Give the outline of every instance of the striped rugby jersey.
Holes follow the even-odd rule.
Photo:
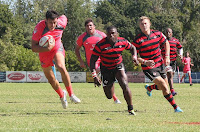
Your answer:
[[[138,34],[136,38],[135,39],[132,44],[136,47],[137,51],[138,54],[139,52],[140,57],[146,60],[154,60],[155,64],[154,68],[158,67],[163,64],[163,60],[162,58],[161,51],[160,47],[167,41],[166,36],[161,32],[157,30],[150,30],[150,35],[147,36],[143,33]],[[142,64],[142,69],[145,70],[152,69],[152,67],[148,67],[148,66]]]
[[[169,39],[168,39],[170,46],[170,61],[176,61],[177,55],[177,48],[180,49],[182,48],[182,46],[179,41],[179,40],[173,37]],[[164,50],[163,45],[161,48],[162,52],[162,56],[165,56],[165,48]]]
[[[92,54],[96,56],[100,56],[101,62],[102,65],[106,67],[108,68],[106,69],[112,69],[116,68],[117,65],[121,63],[122,63],[122,54],[121,56],[122,51],[126,49],[126,50],[130,50],[132,46],[125,38],[119,37],[118,36],[117,41],[113,46],[108,42],[107,38],[102,39],[101,41],[96,44]]]

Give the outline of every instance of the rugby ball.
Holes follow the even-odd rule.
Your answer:
[[[53,36],[49,35],[45,35],[47,36],[44,36],[40,39],[39,44],[41,47],[46,47],[50,44],[51,45],[55,45],[55,38],[54,40]]]

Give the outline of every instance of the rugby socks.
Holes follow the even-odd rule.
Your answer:
[[[55,90],[58,94],[60,97],[61,98],[63,98],[64,94],[62,89],[60,87],[56,90]]]
[[[147,87],[148,92],[149,91],[152,91],[154,89],[159,90],[157,85],[154,84]]]
[[[117,99],[117,97],[114,92],[113,97],[114,101],[118,100]]]
[[[172,94],[170,92],[168,95],[164,95],[164,96],[169,102],[173,107],[175,110],[178,106],[176,104],[174,99],[173,98]]]
[[[70,97],[71,97],[71,96],[73,93],[72,86],[66,86],[67,91]]]
[[[175,92],[174,88],[170,88],[171,93]]]

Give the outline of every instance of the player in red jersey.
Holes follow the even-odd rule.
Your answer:
[[[171,65],[170,69],[172,70],[167,71],[168,82],[170,87],[170,90],[173,96],[174,96],[178,93],[176,92],[175,91],[173,85],[173,77],[174,73],[176,70],[176,65],[177,53],[177,49],[179,49],[179,56],[182,61],[183,55],[183,49],[181,44],[178,39],[177,39],[173,37],[171,36],[173,36],[173,32],[171,28],[166,28],[165,32],[165,36],[166,35],[170,45],[170,67]],[[162,55],[164,58],[165,54],[165,50],[162,46]]]
[[[191,58],[189,56],[189,52],[186,52],[185,56],[182,61],[182,62],[184,65],[183,73],[184,73],[181,79],[181,83],[184,77],[185,79],[186,74],[188,74],[189,78],[190,86],[194,85],[192,84],[191,71],[191,67],[189,66],[194,66],[191,62]]]
[[[112,26],[111,26],[107,28],[107,37],[102,39],[101,41],[96,44],[91,56],[90,63],[90,70],[91,70],[94,81],[95,86],[99,86],[101,85],[101,81],[97,76],[96,72],[95,63],[98,59],[100,56],[101,62],[100,68],[102,76],[102,81],[104,92],[107,98],[111,99],[114,93],[114,86],[115,78],[117,79],[123,91],[124,97],[128,106],[128,110],[129,114],[134,115],[135,115],[134,111],[133,110],[132,97],[131,92],[128,86],[128,80],[126,75],[125,72],[124,66],[122,62],[122,56],[121,54],[123,50],[130,50],[132,57],[133,61],[134,61],[138,64],[137,58],[137,54],[135,46],[131,45],[127,40],[121,37],[117,37],[118,33],[116,27]]]
[[[85,26],[86,32],[85,32],[79,36],[76,42],[75,52],[78,59],[82,68],[86,68],[85,64],[80,55],[80,48],[83,46],[85,50],[86,58],[88,67],[89,65],[90,67],[90,60],[92,53],[93,50],[97,42],[98,42],[102,39],[106,37],[106,35],[105,33],[95,29],[95,26],[92,19],[91,20],[90,18],[85,21]],[[95,65],[95,66],[97,73],[97,75],[100,71],[100,58],[99,58]],[[121,103],[119,99],[117,98],[115,94],[113,94],[114,103],[119,104]]]
[[[45,75],[52,87],[58,94],[60,97],[61,102],[63,106],[63,108],[66,108],[68,104],[66,98],[66,91],[61,89],[59,83],[56,79],[53,72],[51,67],[54,65],[53,60],[55,61],[57,67],[61,74],[63,82],[67,90],[71,100],[75,102],[75,103],[79,103],[80,101],[81,100],[74,95],[70,79],[70,77],[66,69],[65,64],[65,51],[63,47],[63,45],[61,41],[62,34],[67,24],[67,19],[65,15],[63,15],[59,16],[59,15],[56,11],[52,10],[48,10],[46,13],[46,19],[39,22],[36,26],[33,32],[32,37],[32,51],[38,53],[39,53],[39,57],[43,71]],[[46,35],[51,35],[54,37],[55,41],[55,46],[53,47],[52,45],[48,45],[48,47],[43,47],[39,46],[39,40]]]
[[[147,91],[147,93],[150,97],[152,95],[152,91],[153,89],[162,90],[164,96],[173,107],[176,113],[177,112],[183,112],[176,104],[174,99],[168,88],[168,83],[165,71],[164,70],[164,64],[169,65],[170,64],[170,60],[169,56],[170,52],[170,47],[169,43],[164,34],[157,30],[154,30],[150,29],[151,23],[149,18],[145,16],[143,16],[138,19],[139,26],[142,32],[138,35],[137,36],[133,42],[140,56],[141,57],[137,59],[141,64],[144,73],[149,79],[155,83],[155,85],[150,86],[146,85],[145,87]],[[161,49],[159,48],[163,45],[165,49],[165,53],[164,62],[161,53]]]

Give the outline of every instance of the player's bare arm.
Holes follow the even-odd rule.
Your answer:
[[[169,40],[167,40],[164,45],[165,51],[165,53],[164,62],[166,66],[170,64],[170,45],[168,41]]]
[[[34,40],[33,39],[31,43],[32,45],[32,51],[35,52],[39,53],[40,52],[47,52],[51,50],[51,49],[55,46],[50,44],[46,47],[42,47],[38,45],[40,44],[37,43],[40,43]]]
[[[99,57],[99,56],[94,55],[92,54],[90,61],[90,70],[92,74],[94,81],[95,88],[97,85],[99,87],[101,85],[101,81],[97,76],[96,69],[95,68],[95,64]]]
[[[132,59],[135,65],[139,65],[139,62],[137,58],[137,51],[135,46],[131,44],[131,48],[130,51],[132,55]]]
[[[86,67],[83,60],[82,59],[80,53],[80,49],[81,47],[77,44],[76,43],[75,51],[76,57],[77,55],[78,60],[80,63],[80,67],[85,68],[86,68]]]

